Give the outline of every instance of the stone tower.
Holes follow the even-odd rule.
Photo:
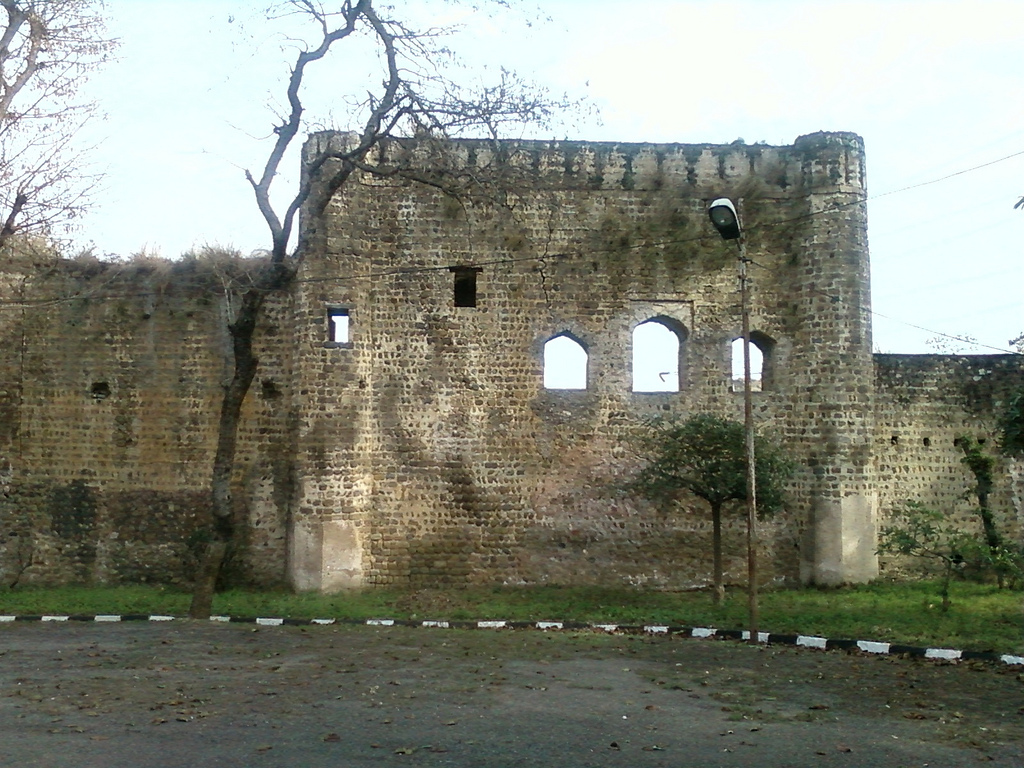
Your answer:
[[[763,391],[756,394],[756,418],[781,438],[799,465],[786,512],[768,523],[764,558],[768,577],[826,583],[866,580],[876,574],[874,493],[871,475],[872,373],[863,145],[853,134],[821,133],[799,138],[792,146],[603,144],[524,142],[498,147],[477,140],[436,147],[395,142],[374,160],[397,171],[389,177],[362,176],[336,196],[322,213],[306,213],[308,254],[295,292],[294,409],[296,417],[296,489],[290,535],[290,574],[294,586],[328,590],[363,584],[622,583],[680,587],[704,583],[708,524],[696,500],[666,511],[621,494],[618,481],[631,472],[630,434],[645,417],[715,412],[738,417],[742,406],[730,369],[731,342],[740,334],[735,249],[715,236],[705,216],[709,200],[723,195],[738,201],[753,262],[752,329],[765,359]],[[639,385],[632,355],[639,327],[652,324],[672,338],[662,388]],[[582,366],[572,389],[545,384],[545,365],[553,366],[554,339]],[[739,580],[742,538],[739,526],[727,527],[727,545]],[[307,143],[307,158],[346,137],[319,133]]]

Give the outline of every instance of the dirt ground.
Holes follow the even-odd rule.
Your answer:
[[[170,623],[21,623],[0,625],[0,765],[26,767],[91,766],[147,768],[151,766],[691,766],[905,766],[1024,765],[1024,669],[971,662],[951,664],[785,647],[756,648],[730,641],[519,630],[467,630],[347,626],[274,627],[177,621]]]

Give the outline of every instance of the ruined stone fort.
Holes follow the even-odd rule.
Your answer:
[[[872,355],[864,149],[859,136],[818,132],[782,146],[518,142],[499,149],[485,142],[456,142],[445,162],[467,180],[499,170],[515,182],[485,194],[459,194],[400,176],[355,176],[322,212],[307,211],[303,226],[305,260],[292,287],[271,299],[258,331],[259,370],[245,408],[236,481],[238,545],[231,555],[231,578],[240,583],[329,591],[365,585],[598,584],[685,590],[709,582],[710,515],[696,498],[666,508],[622,493],[622,482],[638,466],[631,436],[646,417],[714,413],[742,419],[742,394],[732,375],[733,342],[741,334],[736,246],[717,237],[705,214],[710,200],[729,196],[741,210],[750,265],[753,340],[763,360],[754,405],[758,425],[782,443],[798,467],[788,487],[786,509],[763,523],[761,566],[766,582],[831,584],[868,580],[879,574],[876,533],[895,503],[912,498],[970,519],[972,478],[954,441],[967,434],[994,448],[995,417],[1022,380],[1021,356]],[[29,255],[0,262],[0,579],[28,583],[188,583],[209,517],[208,489],[220,399],[231,363],[227,324],[245,265],[142,261],[123,266]],[[992,505],[1003,533],[1019,541],[1024,510],[1010,464],[999,458]],[[726,516],[727,579],[745,580],[743,515]],[[640,337],[653,330],[663,339],[654,363],[634,355]],[[307,154],[345,137],[318,133],[307,144]]]

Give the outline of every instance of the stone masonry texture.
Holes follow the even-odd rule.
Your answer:
[[[238,540],[226,579],[234,583],[330,590],[367,585],[596,584],[678,589],[707,585],[710,575],[710,513],[698,499],[660,506],[622,493],[622,482],[637,466],[631,439],[645,418],[711,412],[742,419],[742,395],[731,378],[731,343],[741,334],[736,244],[720,240],[706,217],[710,200],[729,196],[740,209],[750,263],[752,330],[765,359],[764,382],[753,403],[759,426],[780,441],[797,464],[785,510],[763,522],[761,563],[766,582],[843,583],[877,576],[877,531],[894,505],[909,497],[954,512],[966,526],[976,525],[967,494],[972,482],[954,440],[969,434],[994,452],[999,411],[1022,382],[1020,356],[872,356],[864,152],[860,138],[846,132],[802,136],[791,146],[456,142],[439,147],[392,141],[372,161],[406,171],[385,177],[357,174],[323,209],[304,212],[304,260],[293,287],[271,299],[256,337],[260,367],[245,408],[236,483]],[[209,517],[208,487],[221,389],[231,359],[225,325],[247,264],[201,258],[121,266],[21,257],[0,263],[0,578],[28,583],[188,583]],[[665,326],[678,341],[679,392],[632,391],[633,329],[650,320]],[[544,344],[563,335],[586,351],[586,389],[544,388]],[[1022,536],[1019,468],[999,458],[993,505],[1006,536]],[[726,579],[745,580],[745,531],[741,509],[725,515]],[[307,141],[306,158],[345,144],[345,134],[323,133]],[[330,315],[348,315],[348,338],[330,338]]]

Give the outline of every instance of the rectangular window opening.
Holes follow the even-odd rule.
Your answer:
[[[454,275],[454,307],[477,307],[477,274],[482,271],[480,267],[453,266],[448,268]]]
[[[342,344],[346,344],[350,342],[350,325],[349,310],[345,308],[328,308],[328,341],[332,343]]]

